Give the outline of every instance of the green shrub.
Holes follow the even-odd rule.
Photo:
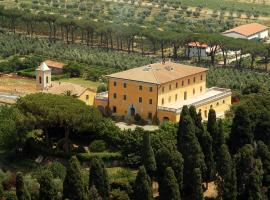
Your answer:
[[[48,169],[52,174],[54,178],[58,178],[62,180],[64,180],[66,173],[66,169],[64,165],[57,161],[55,161],[51,163],[48,167]]]
[[[128,194],[124,191],[117,189],[115,189],[111,191],[111,199],[114,200],[128,200],[130,199]]]
[[[11,191],[7,191],[4,196],[5,196],[5,199],[8,200],[18,200],[16,194],[17,193],[13,190]]]
[[[91,152],[102,152],[106,150],[106,143],[102,140],[96,140],[94,141],[90,144],[89,148]]]
[[[103,152],[101,153],[81,153],[77,154],[77,158],[82,162],[87,162],[91,161],[92,158],[97,157],[103,160],[103,161],[106,165],[107,166],[119,165],[122,164],[122,156],[120,152]]]

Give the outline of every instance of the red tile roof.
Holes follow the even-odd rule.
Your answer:
[[[234,32],[242,35],[247,37],[255,34],[259,32],[260,32],[264,31],[268,29],[268,27],[257,23],[250,23],[252,24],[247,24],[236,27],[232,29],[228,30],[222,33],[229,33]]]

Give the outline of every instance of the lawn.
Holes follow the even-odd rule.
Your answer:
[[[61,82],[67,82],[76,84],[81,85],[88,88],[97,89],[98,85],[102,84],[100,82],[96,82],[88,80],[87,80],[80,78],[63,78],[65,79],[60,79]]]

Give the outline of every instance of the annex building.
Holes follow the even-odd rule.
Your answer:
[[[42,62],[36,69],[36,85],[37,91],[41,91],[41,92],[54,94],[61,95],[68,95],[78,99],[84,102],[88,105],[93,105],[94,101],[94,98],[97,92],[93,90],[77,84],[57,81],[52,81],[51,79],[52,73],[52,69],[45,63],[47,62]]]
[[[185,105],[194,105],[198,111],[201,111],[203,119],[206,119],[210,108],[214,108],[218,116],[223,116],[225,112],[230,109],[231,101],[231,93],[230,89],[219,88],[215,87],[211,88],[206,88],[206,75],[207,69],[205,68],[189,66],[168,61],[169,62],[156,63],[112,74],[107,76],[108,80],[108,90],[109,91],[97,94],[94,101],[94,105],[103,112],[107,109],[111,111],[113,115],[126,117],[138,115],[151,123],[157,119],[158,121],[169,120],[175,122],[179,121],[182,108]]]
[[[249,23],[251,24],[247,24],[236,27],[232,29],[230,29],[222,33],[225,36],[235,38],[239,38],[251,40],[254,39],[262,39],[267,38],[269,33],[269,29],[268,27],[261,24],[255,23]]]

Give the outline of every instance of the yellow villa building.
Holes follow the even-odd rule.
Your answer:
[[[194,105],[198,111],[202,112],[202,118],[207,120],[209,108],[215,109],[218,117],[224,116],[225,111],[229,111],[231,104],[231,90],[227,89],[214,87],[212,88],[206,88],[206,68],[196,67],[175,63],[168,61],[169,62],[156,63],[112,74],[107,76],[108,80],[108,90],[109,91],[97,94],[94,101],[94,105],[103,112],[107,109],[111,111],[113,115],[126,117],[129,116],[135,116],[137,113],[142,118],[151,122],[157,119],[158,121],[169,120],[175,122],[179,121],[182,108],[185,104],[189,106]]]

